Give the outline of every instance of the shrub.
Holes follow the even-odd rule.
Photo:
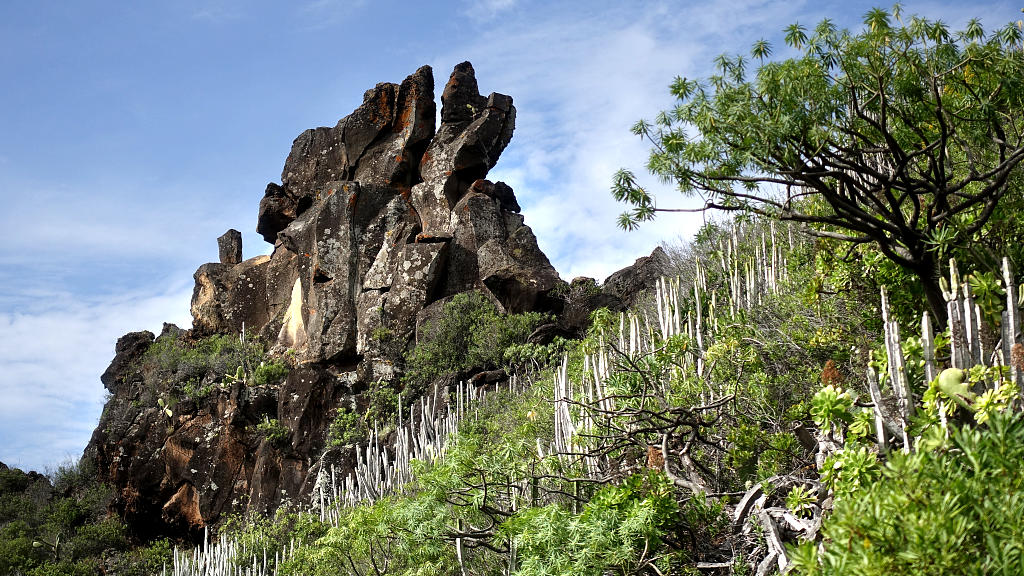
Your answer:
[[[136,548],[121,557],[117,567],[117,574],[121,576],[149,576],[161,574],[165,565],[169,570],[173,564],[173,544],[168,538],[154,541],[147,545]]]
[[[391,419],[397,415],[399,397],[387,382],[375,382],[364,395],[368,403],[364,416],[366,425],[368,429],[375,425],[379,428],[385,428],[391,423]]]
[[[505,351],[511,346],[525,343],[532,331],[547,318],[542,314],[533,312],[518,314],[500,314],[494,304],[479,292],[464,292],[456,295],[444,305],[442,312],[437,321],[428,325],[426,329],[427,336],[407,355],[404,382],[415,391],[422,391],[433,382],[444,375],[464,373],[473,370],[494,369],[504,365]]]
[[[279,382],[287,376],[290,370],[287,364],[279,360],[262,361],[253,371],[253,384],[259,386]]]
[[[69,542],[68,547],[73,558],[82,558],[98,555],[107,549],[123,549],[127,544],[127,528],[121,520],[116,518],[108,518],[96,523],[85,524],[79,528]]]
[[[926,574],[1024,574],[1024,483],[1024,417],[1020,414],[993,413],[986,427],[965,426],[951,431],[950,438],[940,450],[922,450],[908,455],[895,453],[880,471],[881,478],[838,500],[832,516],[825,522],[823,551],[815,555],[813,544],[807,544],[794,552],[796,563],[803,574],[851,574],[892,576]]]
[[[107,518],[106,509],[112,493],[108,487],[97,482],[95,467],[89,459],[63,464],[49,474],[54,486],[42,477],[34,477],[17,469],[0,471],[0,574],[51,575],[97,574],[101,572],[99,556],[108,550],[122,550],[127,547],[126,528],[119,519]]]
[[[603,486],[585,506],[580,514],[573,514],[562,504],[524,509],[502,525],[500,534],[515,544],[518,558],[521,564],[519,573],[524,575],[563,574],[591,575],[640,572],[645,564],[652,561],[664,573],[669,573],[674,560],[671,553],[662,554],[661,538],[666,529],[679,523],[680,508],[675,498],[671,482],[660,471],[650,471],[627,478],[622,484]],[[700,518],[713,524],[722,511],[719,507],[705,514]]]
[[[257,431],[268,440],[271,444],[277,448],[283,448],[285,445],[291,433],[290,429],[275,419],[270,419],[265,416],[263,421],[257,425]]]
[[[180,335],[165,335],[154,342],[147,350],[143,360],[143,367],[155,371],[158,379],[175,383],[182,390],[188,389],[194,392],[202,391],[201,383],[204,379],[211,378],[219,380],[237,374],[240,366],[259,364],[264,355],[263,346],[257,342],[248,342],[244,346],[238,336],[230,335],[213,335],[191,343]]]
[[[335,447],[339,447],[358,442],[366,438],[366,428],[360,422],[359,415],[343,408],[339,408],[336,413],[335,417],[331,423],[329,430],[328,445]]]

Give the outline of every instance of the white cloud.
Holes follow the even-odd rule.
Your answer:
[[[158,334],[165,320],[187,328],[191,321],[188,310],[192,283],[176,282],[160,292],[116,294],[84,300],[78,295],[56,292],[48,294],[54,303],[33,312],[2,312],[0,318],[0,391],[0,460],[9,465],[42,470],[70,457],[79,458],[97,422],[103,405],[104,391],[99,378],[114,355],[114,342],[124,333],[146,329]]]
[[[626,207],[613,201],[609,192],[613,172],[622,167],[631,168],[656,195],[664,208],[696,205],[643,173],[649,147],[628,130],[641,117],[650,117],[673,104],[666,87],[676,75],[703,76],[715,53],[754,39],[763,29],[780,30],[800,8],[800,3],[789,4],[743,1],[703,3],[685,8],[663,4],[570,11],[551,10],[546,21],[515,20],[480,41],[473,41],[452,57],[437,59],[438,82],[454,62],[468,57],[473,61],[482,91],[497,91],[513,95],[517,108],[516,136],[489,178],[508,182],[516,191],[527,220],[539,238],[540,244],[563,276],[587,275],[601,279],[649,252],[662,241],[692,235],[705,219],[701,214],[667,214],[627,234],[616,228],[615,219]]]
[[[206,3],[198,7],[192,12],[191,17],[195,20],[216,23],[240,19],[243,15],[242,11],[236,3],[231,1],[218,0]]]
[[[470,0],[464,3],[466,13],[471,19],[482,22],[485,22],[493,19],[499,15],[510,10],[516,6],[518,2],[517,0]]]

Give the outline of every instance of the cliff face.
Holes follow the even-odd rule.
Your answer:
[[[272,254],[241,261],[241,235],[232,230],[219,239],[220,262],[202,265],[195,274],[191,332],[167,325],[159,338],[147,332],[129,334],[118,340],[115,358],[101,380],[112,394],[85,454],[97,463],[102,480],[116,488],[113,506],[140,535],[197,534],[229,512],[272,510],[283,501],[306,498],[324,461],[344,465],[351,453],[327,447],[328,428],[337,407],[365,404],[362,393],[375,382],[398,383],[403,355],[413,341],[417,325],[447,297],[471,289],[481,290],[503,310],[514,312],[545,308],[548,294],[560,281],[523,218],[509,186],[483,180],[511,139],[516,114],[510,97],[499,94],[480,96],[471,64],[457,65],[441,95],[441,126],[435,127],[434,83],[430,67],[422,67],[399,84],[382,83],[365,93],[363,105],[332,127],[307,130],[295,140],[278,184],[269,184],[261,201],[257,231],[275,247]],[[228,346],[215,335],[240,336],[244,329],[246,338],[293,365],[287,376],[254,382],[224,374],[224,366],[207,364],[190,371],[165,361],[168,354],[197,342]],[[275,435],[258,427],[276,420]],[[242,349],[237,360],[245,367],[248,351]]]

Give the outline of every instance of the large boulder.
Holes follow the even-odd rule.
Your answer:
[[[270,257],[264,255],[245,261],[233,266],[220,263],[208,263],[200,267],[194,275],[196,283],[193,293],[191,308],[193,319],[193,328],[200,334],[225,333],[241,333],[246,326],[249,331],[258,330],[270,320],[270,300],[281,289],[272,282],[268,286]]]
[[[604,292],[619,299],[622,303],[624,308],[631,308],[638,303],[641,296],[652,288],[659,279],[670,272],[671,263],[664,249],[659,246],[654,249],[650,255],[637,259],[633,264],[610,275],[605,281],[603,285]]]

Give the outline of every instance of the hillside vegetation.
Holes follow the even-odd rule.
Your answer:
[[[282,508],[272,517],[237,517],[222,528],[219,545],[190,560],[178,559],[178,574],[230,574],[197,568],[196,561],[261,569],[282,574],[657,574],[766,572],[781,559],[802,573],[987,573],[1020,570],[1022,499],[1018,471],[1024,463],[1024,429],[1011,367],[977,366],[961,374],[958,383],[925,382],[921,339],[906,337],[901,348],[916,409],[905,427],[909,444],[904,444],[897,392],[889,376],[877,276],[853,273],[870,261],[868,250],[847,262],[836,258],[832,243],[808,240],[795,230],[756,220],[707,225],[690,244],[669,249],[679,276],[652,290],[647,305],[625,316],[597,310],[585,339],[548,346],[510,345],[478,368],[503,364],[518,374],[511,383],[474,390],[459,384],[436,391],[437,406],[421,410],[383,410],[360,415],[371,445],[396,441],[397,430],[423,428],[426,415],[452,422],[409,462],[409,481],[377,492],[346,496],[340,481],[328,482],[319,501]],[[172,566],[166,541],[130,551],[126,535],[90,503],[99,487],[60,488],[48,503],[32,506],[26,482],[4,483],[4,534],[10,534],[1,558],[10,574],[94,574],[98,565],[117,574],[142,573],[140,557]],[[409,354],[421,372],[459,357],[495,334],[524,332],[536,319],[495,315],[486,301],[469,296],[450,303],[429,343],[424,342]],[[935,335],[935,361],[944,368],[952,358],[949,332]],[[913,334],[914,309],[894,299],[889,316],[907,319],[904,332]],[[875,410],[866,373],[880,374],[881,405]],[[71,504],[82,511],[70,521],[55,520]],[[983,338],[991,340],[995,325],[981,324]]]

